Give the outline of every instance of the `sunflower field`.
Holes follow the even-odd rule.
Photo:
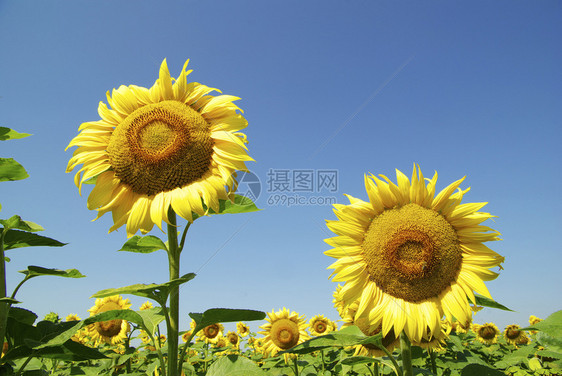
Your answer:
[[[494,323],[477,324],[474,318],[481,309],[510,310],[493,299],[485,283],[498,277],[505,258],[490,248],[501,234],[486,224],[495,216],[482,210],[486,202],[462,203],[469,188],[461,188],[464,177],[436,191],[438,174],[426,178],[416,163],[410,177],[396,169],[396,181],[384,175],[366,174],[357,181],[366,187],[367,202],[346,194],[349,204],[333,204],[336,220],[326,220],[326,227],[335,235],[324,240],[329,246],[324,255],[332,258],[333,304],[341,320],[328,320],[329,312],[321,312],[309,319],[290,309],[277,307],[268,312],[246,309],[214,308],[179,317],[180,287],[197,277],[194,273],[180,274],[180,258],[192,223],[200,217],[253,212],[260,210],[249,197],[237,194],[237,172],[247,171],[246,162],[251,161],[244,129],[248,124],[235,97],[188,79],[187,61],[176,78],[171,76],[164,58],[153,87],[121,86],[107,95],[107,103],[99,102],[99,120],[84,122],[66,148],[75,148],[67,166],[79,191],[90,190],[85,206],[96,213],[96,219],[111,213],[113,223],[109,232],[125,227],[127,236],[120,251],[144,254],[160,251],[167,253],[169,281],[158,284],[138,284],[97,291],[95,305],[85,314],[53,312],[41,319],[17,300],[17,293],[24,283],[36,277],[55,276],[72,279],[85,277],[76,269],[61,270],[31,265],[21,272],[22,281],[9,292],[6,282],[7,251],[28,247],[60,247],[66,244],[39,234],[44,228],[17,215],[0,220],[0,282],[0,338],[3,344],[0,375],[323,375],[558,375],[562,374],[562,310],[542,319],[531,316],[528,323],[515,323],[500,330]],[[12,158],[0,158],[0,182],[27,178],[26,169]],[[30,136],[1,126],[0,141],[10,141]],[[139,307],[133,307],[127,295],[148,299]],[[165,239],[149,234],[156,227],[165,233]]]

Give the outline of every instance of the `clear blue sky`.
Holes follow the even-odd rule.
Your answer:
[[[343,192],[367,200],[362,178],[365,172],[382,173],[393,178],[395,167],[410,176],[413,163],[419,163],[425,175],[439,172],[438,189],[467,174],[464,186],[473,188],[465,197],[466,202],[488,201],[485,210],[499,216],[491,226],[501,232],[504,240],[490,245],[507,259],[498,279],[487,284],[494,298],[518,312],[512,313],[487,309],[474,316],[477,323],[493,320],[501,327],[514,322],[525,325],[530,314],[544,317],[561,308],[561,211],[562,47],[562,4],[558,1],[393,2],[389,1],[131,1],[4,1],[0,2],[0,125],[33,134],[30,138],[0,143],[2,157],[13,157],[28,169],[30,179],[0,184],[1,218],[16,214],[45,226],[45,235],[70,244],[61,248],[27,248],[9,252],[8,282],[13,289],[27,265],[80,270],[87,278],[72,280],[47,277],[30,281],[17,295],[26,307],[42,316],[50,311],[86,317],[95,291],[137,283],[160,283],[167,280],[167,259],[163,251],[147,255],[116,252],[126,240],[125,229],[109,234],[110,214],[92,223],[95,213],[86,209],[86,194],[80,197],[65,167],[72,153],[63,151],[82,122],[98,120],[97,103],[105,100],[105,92],[122,84],[153,85],[162,59],[166,57],[173,76],[177,76],[185,60],[190,57],[191,79],[243,98],[238,103],[245,111],[250,154],[256,161],[248,166],[262,180],[261,212],[199,219],[192,226],[182,258],[181,273],[198,272],[198,277],[181,288],[181,315],[214,307],[246,308],[270,311],[285,306],[310,318],[318,313],[338,319],[331,297],[336,285],[328,280],[331,259],[322,253],[330,247],[322,239],[332,236],[323,221],[335,218],[330,205],[268,206],[267,177],[268,170],[338,170],[338,191],[300,195],[330,197],[347,204]],[[132,296],[133,309],[144,301]]]

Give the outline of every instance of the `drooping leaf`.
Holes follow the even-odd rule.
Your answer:
[[[4,303],[13,304],[17,304],[21,303],[21,302],[11,298],[7,297],[2,297],[4,298],[0,298],[0,302]]]
[[[289,353],[295,353],[302,354],[314,352],[325,348],[336,347],[341,347],[372,344],[373,345],[382,345],[382,334],[378,334],[374,336],[367,336],[361,332],[359,328],[355,326],[349,326],[338,331],[332,332],[328,334],[310,339],[284,352]]]
[[[135,235],[125,243],[119,251],[123,251],[139,253],[150,253],[154,252],[158,250],[163,250],[167,251],[167,247],[162,240],[155,236],[150,235],[148,236],[141,236]]]
[[[19,215],[15,215],[10,218],[6,220],[0,220],[0,224],[6,229],[14,229],[21,230],[29,232],[35,232],[42,231],[45,229],[39,225],[29,221],[24,221]]]
[[[35,321],[38,317],[35,313],[26,309],[21,308],[17,307],[11,307],[8,314],[8,317],[12,318],[17,321],[28,325],[33,325]]]
[[[265,375],[265,372],[252,361],[244,357],[237,355],[227,355],[216,360],[209,368],[206,374],[208,376],[221,376],[225,375],[234,376],[256,376]]]
[[[138,311],[137,312],[142,318],[146,328],[151,334],[155,333],[159,324],[164,320],[165,320],[165,316],[161,307],[154,307],[149,309]]]
[[[157,301],[159,304],[164,305],[173,287],[178,286],[189,281],[195,277],[195,273],[188,273],[177,279],[161,284],[137,284],[119,288],[100,290],[91,297],[100,298],[120,294],[129,294],[148,298]]]
[[[0,182],[5,181],[12,181],[21,180],[30,177],[24,167],[12,158],[0,158]]]
[[[27,270],[23,270],[18,272],[25,274],[29,278],[40,276],[58,276],[68,278],[82,278],[86,276],[82,274],[76,269],[72,269],[64,270],[45,268],[37,266],[28,266]]]
[[[60,247],[66,245],[66,243],[62,243],[56,240],[29,232],[17,230],[8,230],[4,238],[4,242],[5,250],[27,247],[36,246],[41,246]]]
[[[486,307],[509,311],[513,312],[514,311],[497,302],[484,296],[477,294],[475,294],[476,305],[478,305]]]
[[[31,135],[31,134],[24,133],[20,133],[12,129],[5,127],[1,127],[0,125],[0,141],[8,140],[13,139],[19,139],[27,137]]]
[[[141,328],[146,330],[143,319],[137,312],[130,310],[112,310],[97,314],[81,321],[63,323],[71,326],[68,329],[55,336],[45,343],[39,345],[34,349],[40,349],[49,347],[62,345],[67,341],[79,330],[84,327],[97,322],[116,320],[125,320],[141,326]]]
[[[194,335],[207,326],[218,323],[223,323],[245,321],[263,320],[266,316],[265,312],[252,310],[243,309],[211,308],[202,313],[189,313],[189,316],[195,321],[196,325],[188,341],[195,336]]]

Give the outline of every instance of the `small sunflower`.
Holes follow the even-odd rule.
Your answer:
[[[120,343],[127,338],[127,334],[130,330],[130,326],[128,322],[124,320],[117,319],[108,321],[94,323],[90,327],[89,335],[98,344],[102,342],[115,345]],[[115,295],[113,296],[96,299],[95,305],[89,310],[91,316],[104,312],[114,310],[123,310],[128,309],[131,305],[129,299],[124,299],[119,295]]]
[[[532,314],[529,318],[529,323],[530,325],[534,325],[542,321],[543,320],[533,315]]]
[[[306,324],[305,317],[300,315],[296,312],[291,312],[285,308],[276,312],[267,313],[268,317],[266,319],[267,323],[259,327],[264,330],[259,333],[264,335],[263,351],[269,356],[276,356],[278,352],[290,349],[310,338],[306,330]],[[289,358],[288,354],[284,354],[285,362]]]
[[[333,331],[337,330],[337,324],[322,315],[315,315],[309,322],[309,326],[308,326],[310,333],[314,336],[319,336],[327,334]]]
[[[237,330],[238,334],[242,337],[245,337],[249,335],[250,331],[250,330],[249,326],[242,322],[238,322],[236,325]]]
[[[66,322],[73,321],[80,321],[81,319],[78,315],[74,314],[69,314],[65,319]]]
[[[228,343],[234,347],[237,348],[241,347],[240,346],[240,339],[239,335],[235,332],[231,331],[228,331],[225,337]]]
[[[467,326],[472,320],[472,310],[468,300],[475,302],[474,291],[487,297],[491,297],[483,281],[495,279],[499,274],[488,270],[501,264],[504,258],[485,246],[484,242],[499,240],[499,232],[480,224],[494,215],[479,211],[486,203],[461,203],[463,196],[469,189],[456,191],[464,178],[451,184],[435,196],[437,173],[430,179],[425,179],[418,166],[414,166],[411,181],[401,172],[397,170],[397,185],[381,174],[382,181],[374,175],[364,176],[369,203],[348,195],[350,205],[334,204],[334,211],[339,220],[327,221],[327,227],[337,235],[325,241],[334,248],[324,253],[337,259],[329,268],[334,269],[332,275],[334,282],[346,282],[339,293],[344,306],[360,301],[356,315],[369,317],[370,332],[381,326],[384,337],[393,329],[395,338],[404,330],[412,342],[420,342],[437,336],[441,329],[440,319],[444,316],[450,323],[455,319]]]
[[[139,310],[147,310],[153,308],[153,304],[149,301],[146,301],[146,302],[142,304],[139,308]]]
[[[254,160],[247,155],[246,136],[238,132],[247,126],[247,122],[238,111],[243,111],[232,102],[240,98],[228,95],[210,96],[211,91],[220,91],[200,84],[187,82],[187,61],[178,78],[174,80],[170,75],[165,58],[160,67],[159,77],[150,89],[133,85],[120,87],[107,94],[108,107],[101,101],[97,110],[102,120],[83,123],[79,129],[80,133],[66,147],[78,146],[67,166],[67,173],[82,164],[75,177],[75,183],[81,192],[82,183],[96,177],[95,186],[89,196],[87,206],[98,211],[97,219],[106,213],[112,212],[114,224],[109,231],[113,231],[126,224],[127,236],[131,236],[140,230],[142,234],[149,232],[155,224],[161,228],[163,221],[170,224],[167,212],[170,207],[180,216],[192,222],[194,212],[200,216],[208,214],[203,204],[215,211],[219,212],[219,200],[232,199],[236,189],[235,170],[248,171],[244,162]]]
[[[528,338],[526,332],[520,330],[520,326],[516,324],[512,324],[507,326],[504,330],[503,335],[507,343],[514,345],[524,344],[528,343]]]
[[[201,340],[206,342],[207,343],[216,343],[219,338],[223,336],[224,327],[222,324],[218,323],[207,326],[200,331],[199,331],[198,335]]]
[[[486,323],[482,325],[474,324],[472,325],[472,329],[476,335],[476,339],[480,342],[489,345],[496,343],[498,336],[500,333],[498,327],[493,323]]]

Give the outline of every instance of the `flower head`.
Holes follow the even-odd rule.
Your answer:
[[[110,321],[96,322],[89,327],[89,335],[97,344],[102,342],[115,345],[121,343],[125,340],[130,329],[130,325],[127,321],[119,319],[109,320]],[[115,310],[122,310],[129,309],[131,305],[129,299],[124,299],[119,295],[115,295],[107,297],[96,299],[95,305],[89,310],[91,316],[104,312]]]
[[[285,308],[276,312],[267,313],[268,317],[266,319],[267,323],[259,327],[264,330],[259,333],[264,335],[263,351],[270,356],[274,356],[281,351],[290,349],[310,338],[306,330],[306,324],[305,317],[300,315],[296,312],[292,312]],[[285,356],[285,360],[288,361],[288,356]]]
[[[247,171],[245,162],[252,160],[246,152],[245,135],[238,132],[248,125],[237,106],[231,103],[239,98],[228,95],[212,96],[210,92],[217,90],[198,83],[187,83],[187,61],[175,81],[170,75],[165,59],[161,65],[158,79],[150,89],[133,85],[120,87],[107,94],[108,107],[101,101],[98,110],[101,120],[83,123],[79,128],[80,132],[67,147],[77,146],[67,168],[68,173],[80,165],[84,166],[76,173],[75,182],[80,191],[83,182],[96,178],[95,185],[88,198],[87,207],[99,211],[96,219],[112,211],[114,225],[110,227],[110,232],[126,224],[127,235],[131,236],[140,230],[143,234],[149,232],[155,224],[161,228],[163,221],[169,224],[168,212],[170,208],[192,223],[195,213],[200,216],[208,214],[208,209],[219,212],[219,200],[232,199],[237,185],[234,177],[236,170]]]
[[[482,325],[474,324],[472,325],[472,329],[476,335],[476,339],[480,342],[489,345],[496,343],[498,335],[500,334],[499,330],[494,323],[486,323]]]
[[[500,265],[504,258],[485,246],[484,242],[499,240],[499,232],[480,224],[493,216],[480,210],[486,203],[460,203],[467,190],[458,189],[464,178],[451,184],[435,195],[437,173],[430,179],[425,179],[418,166],[414,166],[411,181],[397,169],[397,185],[381,174],[382,180],[373,175],[364,176],[369,202],[347,195],[350,205],[334,204],[334,211],[338,219],[327,221],[327,225],[337,236],[325,240],[333,248],[324,253],[337,259],[329,268],[334,269],[332,275],[334,282],[346,282],[338,293],[341,304],[340,310],[358,300],[357,317],[368,317],[369,331],[373,331],[380,327],[384,337],[393,329],[395,338],[404,330],[412,342],[421,343],[440,336],[442,316],[450,323],[455,319],[466,326],[472,321],[472,311],[469,301],[475,302],[474,291],[491,298],[483,281],[494,279],[498,274],[488,269]]]

